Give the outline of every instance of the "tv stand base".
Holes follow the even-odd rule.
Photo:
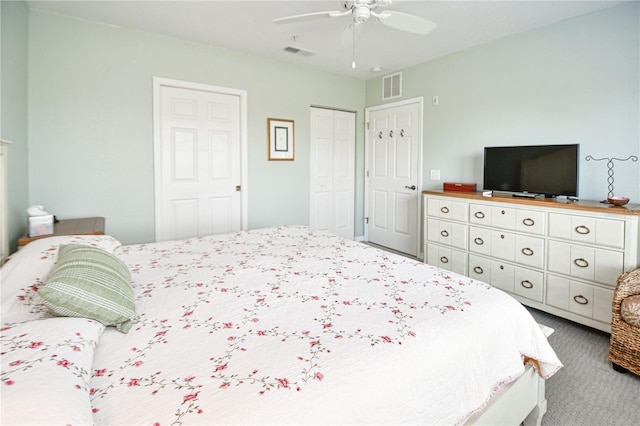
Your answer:
[[[524,198],[530,198],[532,199],[537,197],[541,194],[531,193],[515,193],[511,196],[515,197]]]

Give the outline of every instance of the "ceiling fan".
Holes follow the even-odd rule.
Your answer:
[[[355,68],[355,39],[363,24],[371,17],[375,18],[379,22],[389,27],[408,32],[423,35],[430,33],[437,25],[433,22],[411,14],[388,10],[379,10],[391,5],[393,0],[353,0],[341,2],[343,10],[315,12],[297,15],[274,19],[273,23],[282,24],[286,24],[325,18],[338,18],[350,16],[351,20],[344,32],[342,38],[342,45],[346,46],[352,42],[354,46],[354,60],[351,67]]]

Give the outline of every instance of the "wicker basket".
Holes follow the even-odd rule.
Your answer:
[[[618,279],[613,298],[612,311],[611,334],[609,356],[609,360],[614,364],[614,368],[620,370],[616,366],[634,373],[640,376],[640,327],[633,326],[623,320],[621,316],[621,304],[624,299],[635,294],[640,294],[640,268],[622,274]]]

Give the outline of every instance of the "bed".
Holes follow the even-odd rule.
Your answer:
[[[562,366],[539,325],[515,299],[487,284],[305,226],[281,226],[222,235],[125,246],[111,236],[77,236],[53,237],[33,242],[11,256],[0,271],[2,295],[2,424],[47,424],[152,425],[185,424],[392,424],[539,423],[546,409],[543,382]],[[92,247],[127,266],[134,313],[126,321],[105,326],[102,319],[53,315],[48,288],[62,266],[63,249]]]

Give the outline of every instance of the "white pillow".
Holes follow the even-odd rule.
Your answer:
[[[103,325],[95,321],[82,318],[48,318],[3,327],[0,331],[2,379],[0,423],[8,425],[86,425],[93,424],[93,417],[89,391],[91,371],[95,346],[104,329]]]
[[[62,236],[39,239],[30,243],[11,255],[0,269],[1,295],[1,323],[22,322],[51,316],[41,298],[37,297],[37,289],[45,283],[56,262],[59,246],[63,244],[85,244],[101,248],[110,253],[121,246],[120,242],[111,236],[101,235],[92,235],[88,236]]]

